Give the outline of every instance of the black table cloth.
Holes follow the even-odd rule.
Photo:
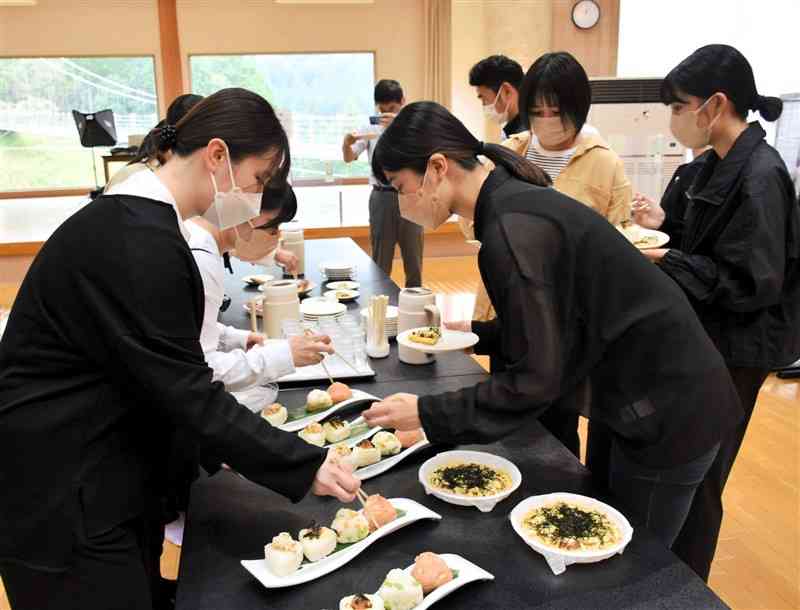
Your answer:
[[[469,584],[436,604],[437,609],[563,608],[568,609],[606,608],[677,609],[728,607],[652,535],[633,521],[634,535],[624,554],[598,564],[569,566],[563,575],[553,576],[543,557],[534,552],[514,532],[507,516],[516,504],[530,495],[562,491],[600,497],[587,470],[535,420],[521,420],[518,432],[492,445],[460,447],[489,452],[512,460],[523,473],[522,486],[487,515],[474,508],[452,506],[425,494],[418,480],[418,468],[424,460],[447,447],[428,447],[389,471],[364,483],[366,492],[413,499],[444,516],[441,522],[420,521],[380,540],[344,567],[315,581],[284,589],[267,590],[240,565],[239,560],[263,557],[263,546],[281,531],[288,531],[294,536],[312,520],[328,525],[341,505],[337,500],[309,495],[297,505],[270,491],[225,471],[193,485],[181,560],[177,606],[178,610],[337,609],[340,598],[357,592],[376,592],[389,569],[409,566],[419,552],[457,553],[492,573],[496,581]],[[401,390],[417,394],[455,390],[481,381],[486,375],[464,354],[452,354],[431,366],[399,365],[394,352],[387,361],[371,361],[378,374],[375,380],[352,385],[381,397]],[[338,239],[307,243],[307,262],[326,258],[354,259],[357,253],[343,250],[357,247]],[[362,293],[380,292],[396,299],[397,290],[370,262],[358,260]],[[237,308],[225,316],[225,322],[245,327],[247,318],[240,316],[243,289],[237,277],[227,286]],[[602,498],[625,513],[625,507],[608,498]],[[329,249],[333,244],[338,252],[333,257]]]

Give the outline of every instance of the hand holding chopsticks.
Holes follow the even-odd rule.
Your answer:
[[[380,527],[376,520],[372,516],[368,515],[366,510],[367,506],[367,502],[369,497],[363,489],[359,489],[356,493],[358,499],[361,503],[364,509],[364,513],[372,523],[377,531]]]

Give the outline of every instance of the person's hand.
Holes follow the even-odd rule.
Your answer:
[[[347,133],[344,138],[344,146],[348,146],[349,147],[356,143],[358,139],[358,137],[357,133],[353,132],[349,133]]]
[[[323,353],[334,353],[334,349],[331,343],[330,337],[323,335],[312,335],[310,336],[294,336],[289,338],[288,341],[295,367],[300,367],[318,364],[323,360]]]
[[[418,396],[405,393],[399,393],[386,397],[383,401],[372,404],[371,408],[362,413],[367,423],[372,427],[377,426],[404,431],[416,430],[422,427],[418,407]]]
[[[361,481],[352,474],[352,467],[339,461],[333,451],[329,451],[325,460],[317,472],[311,489],[314,494],[320,496],[332,496],[344,503],[349,503],[355,500],[356,492],[360,489]]]
[[[287,273],[293,275],[297,273],[299,266],[299,258],[291,251],[278,248],[275,253],[275,258],[276,262],[283,266]]]
[[[386,129],[391,123],[397,115],[393,113],[382,113],[378,115],[380,118],[380,125]]]
[[[472,320],[460,320],[458,321],[452,321],[444,322],[443,324],[446,329],[451,330],[463,332],[472,332]]]
[[[263,345],[266,337],[262,334],[258,333],[251,333],[247,336],[246,350],[250,350],[252,348],[257,345]]]
[[[636,193],[633,198],[631,208],[632,218],[635,223],[643,227],[651,229],[658,229],[663,223],[665,216],[665,212],[659,203],[640,193]]]
[[[655,263],[659,263],[670,249],[658,248],[648,249],[642,250],[643,255],[650,260]]]

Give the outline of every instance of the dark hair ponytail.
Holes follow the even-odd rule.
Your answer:
[[[232,162],[237,162],[248,156],[263,154],[274,150],[281,161],[273,180],[281,182],[286,180],[290,167],[290,155],[288,138],[272,106],[260,95],[242,88],[230,88],[221,90],[195,103],[174,125],[164,120],[147,135],[151,138],[145,160],[156,159],[161,163],[165,163],[164,152],[169,151],[179,156],[184,157],[207,145],[212,138],[221,138],[228,147]]]
[[[410,169],[421,175],[425,172],[428,161],[433,154],[440,153],[459,164],[464,169],[471,170],[479,164],[477,155],[484,155],[497,166],[502,166],[517,178],[535,185],[548,186],[551,182],[547,174],[534,164],[506,148],[495,144],[485,144],[476,139],[464,125],[444,107],[434,102],[417,102],[408,105],[399,113],[379,139],[372,160],[373,173],[381,182],[388,182],[383,171],[396,171]]]
[[[146,135],[142,142],[134,159],[127,164],[130,165],[137,163],[145,162],[152,159],[163,162],[163,158],[159,160],[160,137],[162,129],[167,125],[175,125],[198,103],[203,99],[203,96],[192,94],[184,94],[175,98],[167,109],[166,118],[158,122],[154,128]]]
[[[762,96],[758,94],[751,65],[741,52],[729,45],[713,44],[699,48],[669,72],[661,86],[661,99],[664,104],[671,104],[677,102],[686,102],[685,95],[692,95],[704,100],[719,92],[724,93],[733,104],[737,114],[741,119],[746,119],[748,111],[757,110],[765,120],[772,122],[780,117],[783,105],[779,98]]]

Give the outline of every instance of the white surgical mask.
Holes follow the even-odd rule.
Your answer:
[[[491,104],[482,106],[484,115],[487,119],[496,123],[501,126],[506,124],[508,121],[508,109],[502,112],[497,112],[496,105],[500,98],[500,91],[499,89],[495,99]]]
[[[226,144],[226,159],[232,187],[230,191],[223,193],[218,190],[216,180],[212,172],[210,175],[215,194],[212,203],[203,215],[203,218],[222,230],[240,225],[258,216],[260,212],[262,193],[245,193],[236,185],[234,177],[228,149]]]
[[[721,115],[721,112],[710,121],[707,127],[702,128],[697,125],[697,118],[702,111],[712,98],[709,98],[697,109],[693,111],[685,111],[681,114],[677,115],[673,113],[670,118],[670,130],[675,137],[680,143],[688,148],[696,149],[706,147],[710,142],[712,128]]]
[[[451,215],[450,209],[444,205],[435,190],[429,199],[425,199],[424,192],[428,173],[427,168],[420,188],[415,194],[399,195],[399,208],[401,217],[430,230],[435,230],[447,221]]]

